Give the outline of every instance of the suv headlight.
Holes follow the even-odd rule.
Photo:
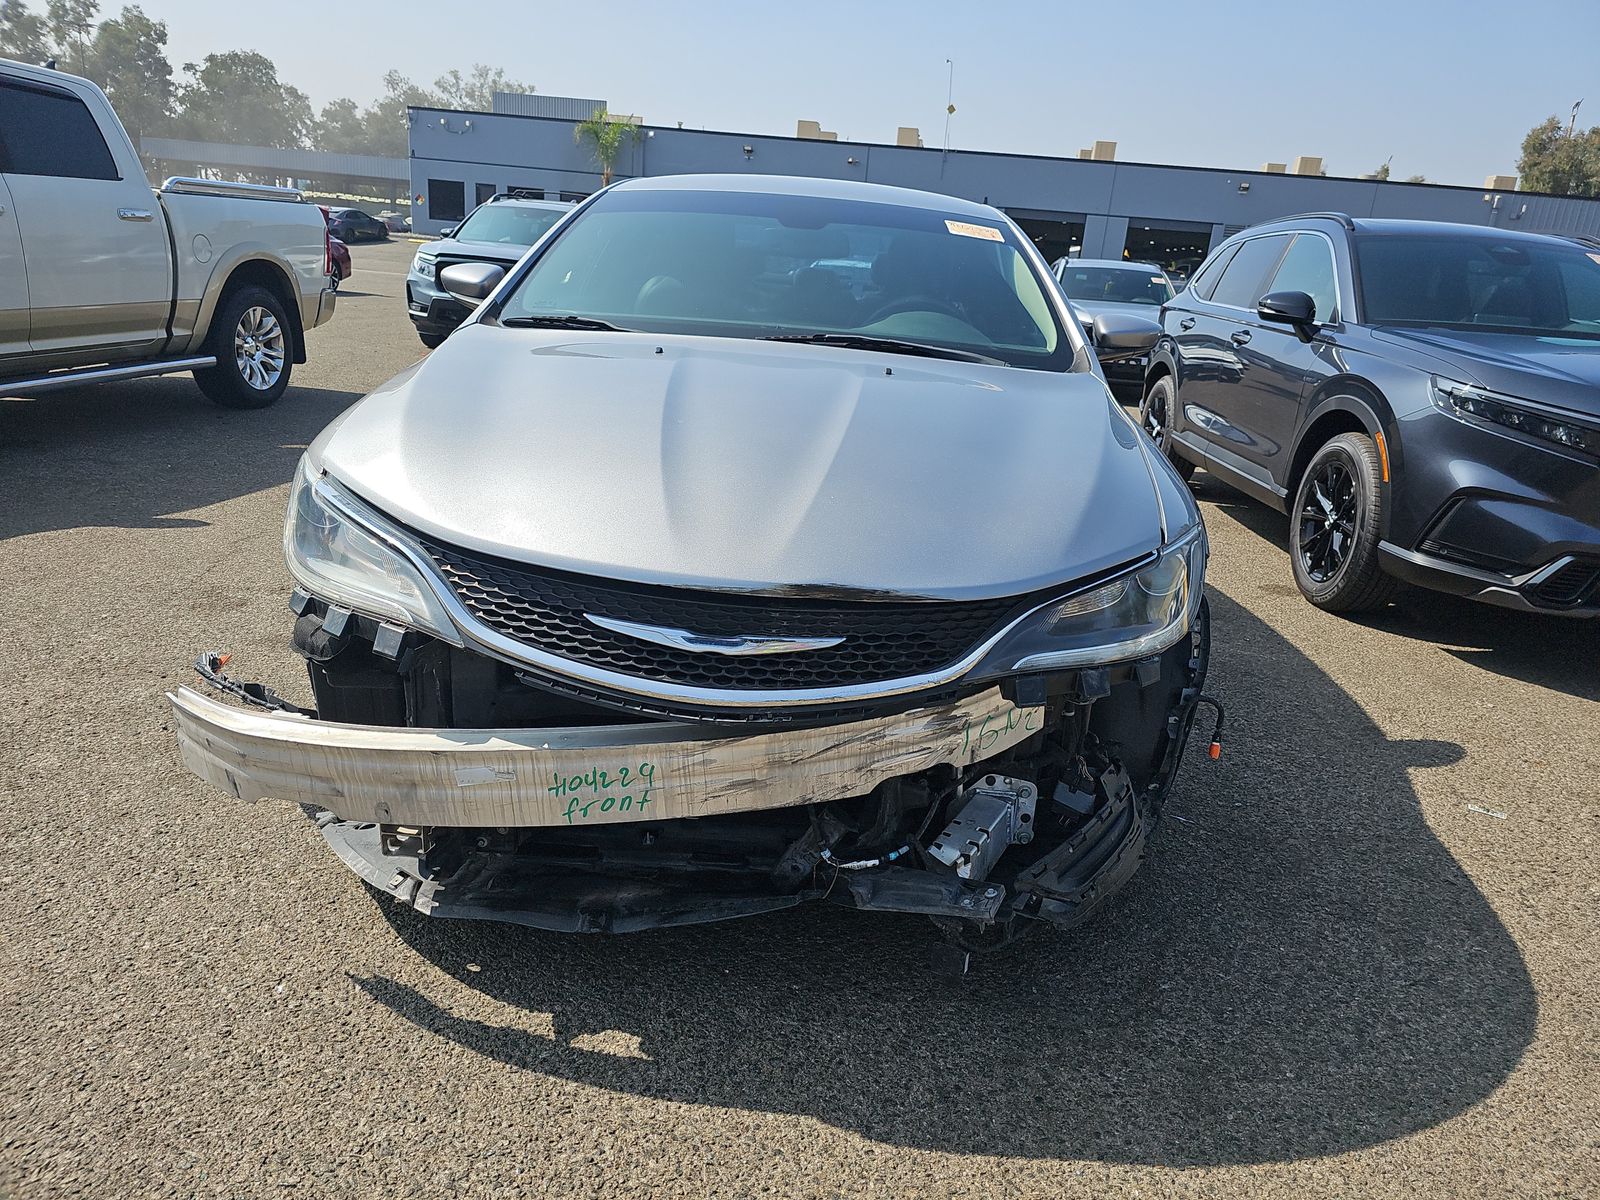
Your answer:
[[[999,640],[975,673],[991,675],[1054,670],[1138,659],[1164,651],[1185,637],[1199,604],[1208,549],[1202,526],[1197,526],[1162,550],[1156,561],[1137,570],[1036,609]]]
[[[413,258],[412,269],[421,273],[425,273],[436,264],[437,255],[419,250]]]
[[[1433,375],[1431,380],[1434,403],[1454,416],[1466,415],[1565,447],[1594,454],[1600,453],[1600,429],[1586,424],[1572,416],[1477,386]]]
[[[304,590],[327,602],[376,618],[427,632],[458,646],[463,643],[433,589],[401,552],[377,533],[341,510],[335,486],[314,474],[303,457],[292,488],[284,532],[284,549],[290,572]]]

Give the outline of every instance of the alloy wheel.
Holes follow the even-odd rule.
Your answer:
[[[1336,458],[1330,458],[1317,467],[1301,492],[1302,501],[1299,515],[1299,556],[1306,575],[1317,584],[1326,583],[1338,573],[1349,555],[1354,539],[1359,510],[1357,481],[1346,463]]]
[[[267,391],[275,385],[283,372],[285,360],[285,344],[282,326],[272,312],[262,306],[247,308],[240,317],[234,336],[236,366],[242,379],[256,391]]]
[[[1153,389],[1146,397],[1144,408],[1144,426],[1151,439],[1159,446],[1164,446],[1163,437],[1167,422],[1165,393],[1159,389]]]

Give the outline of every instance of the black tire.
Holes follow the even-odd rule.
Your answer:
[[[1173,383],[1171,375],[1162,375],[1151,383],[1139,405],[1140,423],[1152,438],[1182,479],[1188,482],[1196,469],[1195,465],[1177,454],[1171,435],[1171,414],[1175,404]]]
[[[429,349],[434,349],[441,345],[447,335],[432,334],[419,332],[418,336],[424,346]]]
[[[1301,476],[1290,513],[1290,549],[1292,569],[1297,587],[1313,605],[1333,613],[1350,613],[1380,608],[1390,600],[1399,583],[1380,566],[1378,546],[1385,502],[1381,465],[1375,443],[1364,434],[1346,433],[1334,437],[1317,451]]]
[[[206,344],[206,353],[216,355],[217,366],[194,371],[194,378],[204,394],[219,406],[235,409],[259,409],[273,404],[289,386],[293,356],[293,333],[284,304],[270,289],[248,284],[228,292],[219,303]],[[249,329],[244,323],[249,315]]]

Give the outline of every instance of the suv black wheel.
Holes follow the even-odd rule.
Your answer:
[[[441,346],[447,335],[425,333],[419,332],[418,336],[423,345],[429,349],[434,349]]]
[[[1295,582],[1305,597],[1318,607],[1331,612],[1354,612],[1382,607],[1392,596],[1397,582],[1380,568],[1378,550],[1384,500],[1381,484],[1381,468],[1375,443],[1364,434],[1346,433],[1334,437],[1317,451],[1301,477],[1291,511],[1290,552]]]
[[[238,409],[264,408],[277,400],[288,386],[292,365],[293,334],[283,302],[271,291],[259,286],[243,286],[223,296],[214,315],[206,352],[216,356],[217,366],[194,371],[194,378],[204,394],[220,406]]]
[[[1143,427],[1183,479],[1187,481],[1194,473],[1195,465],[1177,454],[1173,447],[1171,432],[1171,414],[1175,407],[1173,381],[1171,375],[1162,375],[1151,384],[1140,405],[1140,420]]]

